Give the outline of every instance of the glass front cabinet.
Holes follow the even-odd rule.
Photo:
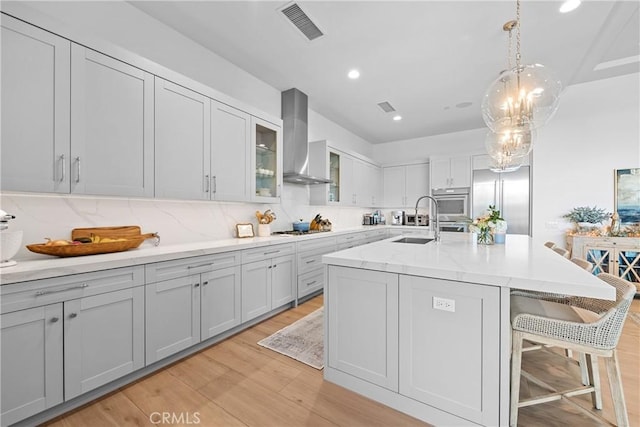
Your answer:
[[[282,132],[281,127],[252,116],[252,162],[254,171],[251,189],[253,201],[269,203],[278,201],[281,195],[282,183]]]
[[[568,241],[571,247],[573,257],[586,259],[594,265],[593,272],[594,275],[605,272],[609,273],[635,283],[640,293],[640,238],[635,237],[603,237],[581,236],[571,236]]]

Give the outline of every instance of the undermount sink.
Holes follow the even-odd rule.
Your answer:
[[[433,238],[415,237],[403,237],[403,238],[396,240],[392,241],[395,243],[404,243],[421,244],[425,244],[430,242],[434,240]]]

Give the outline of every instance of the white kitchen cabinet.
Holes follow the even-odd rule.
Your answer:
[[[380,167],[372,163],[353,156],[331,147],[327,140],[313,142],[309,143],[309,172],[311,176],[325,177],[331,180],[330,184],[310,186],[310,205],[324,205],[357,206],[373,207],[379,204],[381,200],[382,171]]]
[[[146,364],[148,365],[196,344],[200,342],[200,292],[201,278],[199,274],[188,276],[146,285],[146,297],[145,301],[146,311]]]
[[[251,115],[224,104],[211,100],[211,199],[229,201],[250,201],[250,177],[252,176],[251,165],[250,140],[251,134]]]
[[[200,94],[160,78],[155,77],[155,148],[156,152],[155,165],[155,196],[160,198],[193,199],[210,200],[211,181],[210,162],[211,106],[210,99]]]
[[[1,153],[1,189],[6,191],[54,192],[69,193],[70,185],[68,169],[70,162],[70,42],[53,34],[3,14],[1,18]]]
[[[259,202],[268,203],[279,202],[282,189],[282,167],[283,163],[282,142],[282,131],[281,127],[261,119],[251,116],[251,162],[250,169],[252,174],[251,183],[251,189],[252,201]]]
[[[241,270],[240,266],[235,266],[212,271],[207,273],[203,273],[201,292],[201,339],[206,340],[226,331],[240,324],[241,322]]]
[[[500,328],[499,287],[468,284],[438,279],[399,275],[399,392],[403,395],[453,414],[481,425],[499,425],[499,384],[494,380],[500,376],[499,332]]]
[[[14,423],[130,373],[144,366],[144,269],[140,267],[129,267],[4,285],[1,290],[2,330],[2,374],[1,379],[2,425]]]
[[[297,297],[298,301],[311,296],[317,292],[322,290],[325,282],[324,273],[324,267],[322,263],[322,255],[336,251],[336,238],[327,236],[322,238],[299,242],[297,245],[297,272],[298,276],[297,283]]]
[[[469,187],[471,184],[471,156],[457,156],[459,157],[441,158],[433,158],[430,160],[431,182],[431,189],[437,189],[459,187]]]
[[[416,201],[420,196],[429,194],[429,164],[428,163],[417,164],[386,167],[383,168],[383,192],[384,206],[390,208],[395,208],[414,207]]]
[[[293,243],[245,250],[242,253],[242,322],[245,322],[291,302],[295,299],[296,271],[294,261],[295,248]]]
[[[0,316],[1,330],[1,389],[2,393],[1,404],[1,423],[2,427],[12,424],[63,402],[63,335],[62,302],[3,314]]]
[[[329,266],[328,272],[329,276],[325,296],[329,300],[325,308],[327,317],[328,339],[326,351],[328,355],[328,366],[393,391],[398,391],[398,274],[333,266]]]
[[[69,168],[72,193],[87,194],[152,197],[154,193],[154,178],[153,173],[154,151],[153,103],[154,95],[153,75],[80,45],[72,44],[71,67],[71,154],[65,166]]]
[[[144,366],[144,286],[136,287],[64,302],[64,356],[65,400],[71,399],[132,372]]]

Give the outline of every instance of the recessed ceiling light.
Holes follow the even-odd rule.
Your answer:
[[[562,13],[567,13],[574,10],[580,6],[581,2],[581,0],[566,0],[561,6],[559,10]]]
[[[349,71],[348,76],[351,79],[357,79],[360,77],[360,73],[357,69],[353,69]]]
[[[394,122],[395,121],[399,121],[402,120],[402,117],[399,115],[397,115],[393,117]]]

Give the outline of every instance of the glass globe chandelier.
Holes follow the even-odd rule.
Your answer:
[[[520,0],[517,0],[516,19],[503,24],[503,30],[509,32],[508,57],[508,69],[502,72],[490,86],[483,97],[482,106],[483,119],[491,131],[486,137],[485,144],[488,153],[492,158],[500,171],[505,172],[518,169],[533,148],[534,130],[546,124],[558,108],[559,97],[562,87],[560,82],[549,69],[540,64],[522,65],[520,47]],[[512,32],[515,28],[517,37],[516,52],[516,66],[512,67],[511,61],[512,53]]]

